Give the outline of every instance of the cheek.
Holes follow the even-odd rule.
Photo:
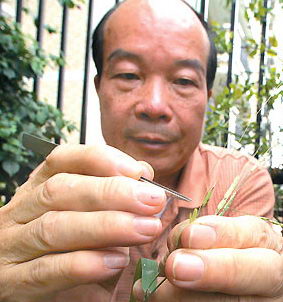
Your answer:
[[[127,105],[120,98],[115,95],[111,93],[99,93],[100,104],[101,120],[101,127],[104,138],[106,142],[111,144],[111,145],[115,144],[116,145],[118,141],[120,141],[122,136],[123,130],[127,121],[127,116],[129,116],[128,109],[125,105]]]
[[[192,100],[190,103],[184,104],[183,104],[182,108],[178,108],[181,129],[186,133],[190,135],[194,134],[198,134],[202,129],[206,108],[206,100],[202,100],[204,101],[196,101],[195,104]]]

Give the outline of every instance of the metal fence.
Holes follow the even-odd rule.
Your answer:
[[[86,32],[86,36],[84,48],[84,75],[82,91],[80,127],[80,143],[86,143],[87,114],[88,96],[91,54],[90,50],[91,36],[93,29],[94,20],[94,3],[100,0],[86,0],[84,5],[87,6],[87,21],[84,28],[81,30]],[[61,14],[60,46],[59,53],[64,55],[67,50],[66,38],[68,34],[69,26],[69,16],[70,10],[66,4],[61,7],[62,11]],[[36,28],[35,37],[41,47],[43,42],[43,38],[45,11],[49,1],[43,0],[37,0],[37,26]],[[66,66],[61,66],[58,70],[58,81],[56,107],[63,110],[65,71]],[[230,28],[231,32],[234,32],[235,26],[235,22],[238,22],[236,5],[239,5],[239,0],[230,0]],[[15,3],[15,20],[20,23],[23,22],[23,10],[26,3],[24,0],[17,0]],[[226,84],[232,83],[234,47],[233,46],[229,54],[227,65],[227,73]],[[213,4],[213,0],[202,0],[196,2],[199,10],[207,19],[209,7]],[[258,74],[259,90],[263,80],[265,59],[265,54],[263,51],[260,57],[258,69],[259,70]],[[267,16],[266,15],[262,17],[261,30],[261,42],[266,44],[266,33],[268,29],[266,25],[266,20]],[[34,78],[33,89],[35,94],[38,94],[39,88],[41,84],[41,78]],[[264,0],[263,5],[267,8],[271,0]],[[256,122],[261,123],[261,114],[258,114]],[[274,183],[282,183],[282,179],[281,181],[274,179]],[[118,0],[113,0],[113,4],[119,2]],[[283,216],[282,208],[279,215]],[[231,42],[233,45],[233,36],[231,36]]]
[[[84,76],[82,98],[82,108],[80,126],[80,143],[85,143],[86,139],[86,126],[87,122],[86,115],[86,111],[88,100],[87,94],[89,82],[90,49],[91,35],[93,28],[93,12],[94,2],[99,0],[87,0],[84,5],[88,5],[87,14],[87,23],[85,29],[86,33],[84,65]],[[38,0],[36,37],[35,37],[41,47],[43,40],[43,34],[45,9],[48,4],[46,0]],[[68,33],[68,23],[69,9],[65,3],[62,7],[61,33],[60,53],[65,54],[66,52],[66,37]],[[65,74],[65,67],[61,66],[58,71],[57,107],[63,111],[64,88]],[[232,33],[234,30],[237,11],[236,10],[236,5],[239,5],[239,0],[231,0],[230,23],[230,29]],[[226,84],[232,83],[234,47],[230,52],[227,67],[227,75]],[[23,9],[25,4],[25,0],[17,0],[15,7],[16,11],[15,16],[17,22],[21,23],[22,19]],[[259,64],[259,88],[263,80],[265,57],[265,53],[262,51]],[[207,11],[209,8],[209,4],[214,1],[202,0],[197,2],[199,7],[199,10],[202,14],[208,16]],[[262,19],[262,35],[261,42],[265,44],[266,29],[267,31],[266,22],[266,15]],[[36,95],[38,92],[41,80],[39,78],[35,78],[33,88]],[[258,122],[259,124],[261,121],[261,114],[257,114]],[[264,0],[264,7],[268,7],[268,0]],[[233,35],[231,38],[231,42],[233,45]],[[119,2],[118,0],[114,2]]]

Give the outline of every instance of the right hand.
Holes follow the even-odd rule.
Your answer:
[[[11,302],[56,301],[109,301],[119,273],[127,266],[129,260],[128,251],[129,246],[145,244],[155,239],[160,234],[162,228],[160,220],[151,216],[160,212],[165,204],[166,196],[163,190],[137,180],[142,176],[153,178],[153,170],[147,163],[139,162],[118,150],[109,146],[60,145],[47,158],[31,175],[28,181],[18,189],[12,200],[0,210],[0,301]],[[79,296],[79,300],[74,295],[74,289]]]

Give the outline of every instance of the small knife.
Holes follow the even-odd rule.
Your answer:
[[[56,147],[59,145],[27,133],[23,133],[22,140],[23,146],[28,149],[32,151],[45,157]],[[165,190],[168,194],[173,196],[178,199],[181,200],[189,202],[193,200],[173,190],[155,182],[143,177],[140,177],[140,181],[146,182],[157,186],[160,187]]]

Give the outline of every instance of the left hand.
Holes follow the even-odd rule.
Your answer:
[[[217,302],[240,301],[270,301],[283,302],[283,240],[280,232],[276,231],[270,224],[255,216],[230,217],[210,216],[199,217],[195,222],[184,229],[180,238],[181,248],[172,252],[166,261],[165,272],[168,279],[150,298],[149,302],[169,302],[176,301],[180,302],[203,301]],[[135,286],[135,294],[142,302],[141,285],[138,282]],[[168,241],[169,249],[173,246],[172,239],[179,225],[171,231]]]

